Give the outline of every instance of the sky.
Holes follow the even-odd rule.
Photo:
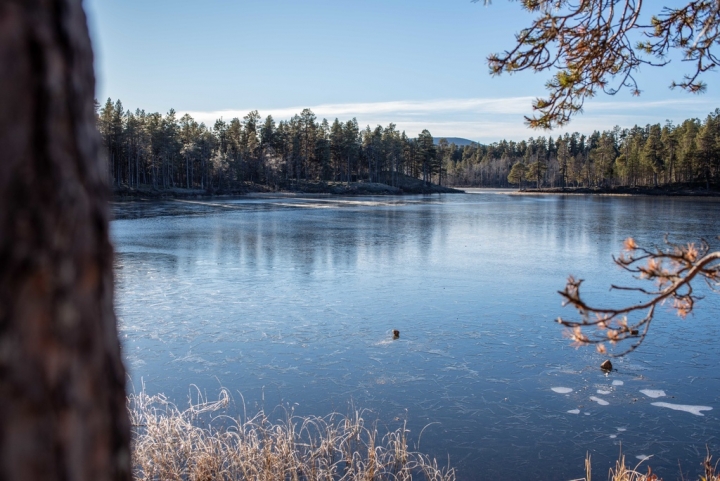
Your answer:
[[[707,92],[699,96],[668,88],[672,80],[680,80],[689,67],[676,58],[664,68],[644,67],[637,77],[643,94],[634,98],[627,89],[613,96],[601,95],[586,102],[583,115],[576,116],[566,129],[549,132],[528,129],[522,117],[532,114],[531,99],[544,95],[549,74],[524,72],[496,77],[489,76],[486,56],[512,47],[515,34],[533,19],[515,2],[496,0],[487,6],[467,0],[246,0],[84,0],[96,57],[97,97],[100,102],[120,99],[126,108],[165,113],[172,108],[212,127],[216,119],[242,118],[252,109],[281,121],[310,107],[319,119],[357,119],[361,127],[393,124],[413,137],[426,128],[436,137],[461,137],[486,143],[577,131],[586,134],[612,128],[705,117],[720,106],[720,76],[717,71],[706,74]]]

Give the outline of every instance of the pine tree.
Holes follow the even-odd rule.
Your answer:
[[[663,173],[664,167],[662,160],[662,154],[661,129],[659,124],[657,124],[650,126],[648,136],[644,144],[642,151],[642,161],[647,168],[652,171],[653,177],[653,185],[658,186],[658,174]]]

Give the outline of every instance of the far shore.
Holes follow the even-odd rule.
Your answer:
[[[143,184],[138,187],[117,186],[113,187],[113,200],[155,199],[172,198],[200,198],[257,195],[328,195],[351,196],[429,194],[452,193],[464,193],[463,190],[439,185],[404,176],[394,179],[394,185],[378,182],[358,181],[354,182],[293,181],[271,186],[247,182],[237,183],[233,186],[208,189],[173,187],[161,188]]]
[[[720,197],[720,186],[711,185],[709,189],[704,186],[681,184],[674,184],[662,186],[638,186],[632,187],[626,186],[589,188],[585,187],[571,187],[561,188],[557,187],[537,188],[523,188],[519,189],[482,187],[456,187],[470,192],[477,191],[497,192],[518,195],[587,195],[610,196],[662,196],[685,197]]]
[[[448,193],[477,193],[481,192],[516,195],[565,195],[632,196],[710,197],[720,199],[720,186],[711,185],[709,189],[704,186],[681,184],[658,186],[641,186],[631,187],[625,186],[588,188],[584,187],[572,187],[520,188],[473,186],[454,186],[450,187],[429,183],[425,184],[420,180],[407,177],[396,186],[378,182],[348,182],[298,181],[280,185],[270,186],[248,182],[240,183],[228,188],[203,189],[175,187],[160,188],[142,184],[138,187],[117,186],[113,188],[113,200],[119,201],[123,200],[179,198],[185,199],[222,197],[287,195],[292,196],[313,195],[346,196],[406,195]]]

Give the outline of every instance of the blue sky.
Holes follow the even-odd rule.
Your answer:
[[[242,117],[252,109],[281,121],[309,106],[319,118],[347,120],[356,116],[361,126],[394,123],[412,137],[427,127],[434,136],[459,136],[490,143],[504,138],[517,140],[548,134],[525,128],[522,115],[531,114],[530,99],[543,95],[547,74],[522,73],[493,77],[489,76],[485,56],[512,46],[513,34],[530,21],[517,2],[496,0],[489,6],[464,0],[208,0],[202,2],[181,0],[85,0],[95,51],[99,101],[120,99],[126,108],[165,112],[172,108],[211,125],[216,118]],[[696,117],[703,118],[720,105],[720,84],[717,71],[705,76],[709,91],[700,97],[667,88],[672,80],[681,78],[685,66],[676,59],[663,69],[644,68],[638,77],[643,93],[638,99],[625,90],[612,97],[602,95],[586,103],[585,113],[574,120],[567,129],[586,133],[619,125],[624,127]]]

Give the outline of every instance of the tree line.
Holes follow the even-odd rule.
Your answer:
[[[164,114],[125,110],[121,102],[108,99],[104,106],[97,106],[97,121],[107,155],[111,181],[115,186],[169,188],[198,188],[212,191],[234,189],[245,182],[286,189],[299,181],[325,181],[348,182],[361,180],[396,185],[399,174],[443,185],[498,187],[520,186],[545,187],[586,187],[653,186],[678,183],[712,184],[720,181],[720,108],[708,115],[705,120],[689,119],[678,125],[670,123],[597,131],[588,136],[578,133],[532,138],[518,142],[505,140],[486,145],[477,143],[459,147],[441,138],[438,143],[426,129],[416,137],[409,137],[394,125],[360,128],[356,119],[345,121],[319,121],[309,108],[289,119],[277,122],[269,115],[263,120],[256,110],[241,119],[219,120],[210,128],[186,114],[179,118],[174,110]]]
[[[278,123],[269,115],[263,120],[257,111],[250,112],[243,119],[217,120],[211,128],[186,114],[179,118],[174,110],[164,114],[125,110],[121,101],[108,99],[104,106],[96,105],[97,121],[108,160],[110,178],[114,186],[138,187],[144,185],[160,188],[198,188],[214,191],[233,188],[248,182],[282,188],[293,182],[318,180],[346,182],[362,180],[395,185],[400,174],[440,183],[444,180],[441,159],[431,134],[426,129],[415,138],[410,138],[394,125],[360,128],[356,119],[343,122],[336,119],[331,124],[325,119],[319,121],[310,109]]]
[[[698,184],[707,187],[720,181],[720,109],[716,109],[704,121],[689,119],[676,126],[672,122],[627,128],[614,127],[610,130],[593,132],[589,137],[576,133],[552,137],[538,137],[519,142],[502,141],[488,145],[473,145],[455,149],[449,161],[444,162],[448,183],[453,185],[502,187],[511,185],[534,187],[581,187],[654,186],[682,183]]]

